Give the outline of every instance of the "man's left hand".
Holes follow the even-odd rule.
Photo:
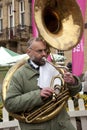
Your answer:
[[[69,84],[75,84],[75,79],[72,74],[73,73],[67,72],[65,72],[64,75],[64,81]]]

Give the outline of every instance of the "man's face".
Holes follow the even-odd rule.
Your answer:
[[[45,64],[45,62],[44,58],[47,58],[47,51],[46,44],[41,41],[34,41],[30,47],[28,48],[27,53],[32,61],[38,65],[40,66]]]

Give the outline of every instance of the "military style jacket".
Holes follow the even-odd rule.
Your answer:
[[[22,112],[23,113],[30,110],[32,108],[37,107],[39,108],[43,103],[43,101],[40,95],[40,89],[38,85],[37,84],[38,79],[39,75],[39,72],[31,67],[27,61],[26,63],[17,70],[14,74],[11,79],[7,93],[6,99],[5,102],[5,106],[7,110],[8,111],[14,113],[18,113]],[[21,129],[22,130],[75,130],[75,129],[72,124],[71,124],[69,115],[67,113],[65,108],[63,108],[57,116],[51,120],[47,121],[43,123],[33,124],[26,123],[19,121],[19,122]],[[81,90],[81,84],[80,80],[76,77],[75,76],[77,84],[73,86],[69,86],[70,94],[72,96],[73,96],[78,92]]]

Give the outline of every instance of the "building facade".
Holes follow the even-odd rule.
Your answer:
[[[12,50],[20,53],[24,53],[25,45],[26,47],[26,41],[30,38],[32,34],[31,17],[31,0],[0,0],[0,46],[3,46],[8,48]]]

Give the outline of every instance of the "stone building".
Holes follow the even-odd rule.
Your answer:
[[[26,45],[26,41],[30,38],[32,33],[31,18],[31,13],[30,15],[31,9],[31,0],[0,0],[0,46],[3,46],[8,48],[16,52],[20,53],[24,53],[24,52]]]
[[[0,46],[2,46],[7,47],[7,48],[19,53],[25,53],[26,46],[26,42],[32,35],[32,22],[31,18],[32,14],[31,4],[32,0],[0,0]],[[85,40],[84,47],[84,71],[87,70],[87,66],[86,68],[87,62],[87,58],[86,60],[87,54],[87,48],[86,44],[87,40],[86,33],[87,35],[87,9],[85,14],[84,29]],[[63,52],[62,50],[62,52],[67,58],[66,62],[72,61],[72,50],[68,51]]]

